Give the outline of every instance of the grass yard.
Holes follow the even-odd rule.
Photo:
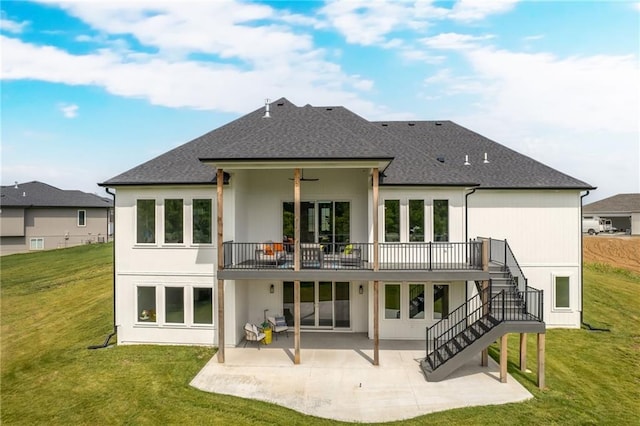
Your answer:
[[[188,386],[189,382],[214,353],[214,349],[198,347],[127,346],[87,351],[87,345],[102,343],[112,326],[112,245],[102,244],[39,253],[15,255],[1,258],[1,424],[29,424],[327,424],[336,422],[306,416],[279,406],[228,396],[204,393]],[[510,337],[509,371],[536,396],[525,403],[451,410],[417,418],[402,424],[585,424],[637,424],[640,410],[640,276],[601,264],[592,264],[585,268],[585,321],[595,327],[610,328],[610,333],[579,330],[549,330],[547,336],[547,390],[539,391],[535,385],[535,336],[530,336],[528,352],[531,373],[519,373],[517,335]],[[490,351],[495,358],[498,351],[492,347]]]

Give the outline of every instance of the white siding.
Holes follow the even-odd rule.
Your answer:
[[[480,190],[470,196],[468,213],[469,237],[481,236],[507,240],[531,287],[544,290],[545,323],[549,326],[580,327],[581,293],[581,267],[580,242],[581,236],[580,191],[546,191]],[[570,310],[553,310],[553,275],[570,276]]]

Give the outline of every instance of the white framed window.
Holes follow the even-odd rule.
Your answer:
[[[157,323],[157,309],[156,286],[138,286],[136,294],[137,302],[137,310],[136,312],[137,322],[152,323]]]
[[[401,313],[401,284],[397,283],[384,283],[384,319],[400,319]]]
[[[571,289],[570,282],[571,281],[569,276],[559,275],[554,275],[553,292],[553,303],[554,309],[563,310],[570,309],[571,305],[570,304],[571,300],[570,293]]]
[[[136,286],[136,303],[135,322],[163,327],[195,327],[212,326],[214,322],[213,299],[214,294],[212,287],[207,287],[195,285],[186,285],[182,283],[166,283],[162,284],[140,284]]]
[[[435,320],[446,319],[449,314],[449,303],[450,299],[449,290],[449,284],[433,284],[433,319]]]
[[[141,244],[154,244],[156,241],[156,224],[155,201],[154,199],[138,199],[136,205],[136,243]]]
[[[400,199],[388,199],[384,201],[384,242],[400,242]]]
[[[30,245],[29,249],[32,250],[44,250],[44,238],[38,237],[36,238],[30,238]]]
[[[417,284],[411,283],[408,285],[409,291],[409,300],[408,305],[409,319],[425,319],[425,309],[426,291],[426,287],[424,283]]]
[[[77,213],[77,226],[80,227],[86,227],[86,210],[78,210]]]
[[[169,244],[180,244],[184,242],[184,203],[183,199],[164,199],[164,243]]]
[[[212,244],[212,199],[193,199],[192,204],[192,240],[194,244]]]
[[[210,287],[193,287],[192,307],[193,319],[193,324],[198,325],[213,325],[213,289]]]

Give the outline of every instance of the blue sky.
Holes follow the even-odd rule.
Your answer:
[[[62,188],[105,194],[97,184],[264,105],[264,99],[286,97],[297,105],[342,105],[370,120],[397,119],[451,120],[599,188],[586,199],[586,203],[619,193],[640,192],[640,1],[518,1],[514,0],[265,2],[229,1],[116,1],[40,2],[6,1],[1,2],[1,137],[2,185],[37,180]]]

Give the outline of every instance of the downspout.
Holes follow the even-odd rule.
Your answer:
[[[583,244],[582,225],[580,225],[580,262],[581,274],[580,278],[581,300],[580,321],[581,325],[584,325],[588,330],[593,331],[601,331],[610,332],[610,329],[596,328],[587,323],[583,322],[584,296],[584,263]],[[580,196],[580,221],[582,224],[583,212],[583,199],[591,193],[587,190],[586,194]]]
[[[477,187],[475,187],[471,190],[472,191],[465,194],[465,243],[468,243],[468,197],[476,191]],[[468,285],[469,284],[465,285],[465,300],[469,300],[469,289]],[[465,316],[468,316],[468,308],[465,308],[466,312],[465,311]],[[467,245],[467,249],[468,251],[468,247]],[[468,254],[467,252],[467,256],[468,258]]]
[[[114,219],[113,232],[114,237],[113,246],[113,270],[112,274],[113,290],[113,330],[106,338],[102,345],[92,345],[87,347],[87,349],[98,349],[105,348],[109,346],[109,340],[117,334],[116,321],[116,284],[115,245],[115,221]],[[116,198],[116,194],[108,189],[110,188],[105,188],[105,191],[113,197],[113,208],[115,209],[116,204],[115,200]],[[108,231],[107,233],[107,239],[108,237]]]

